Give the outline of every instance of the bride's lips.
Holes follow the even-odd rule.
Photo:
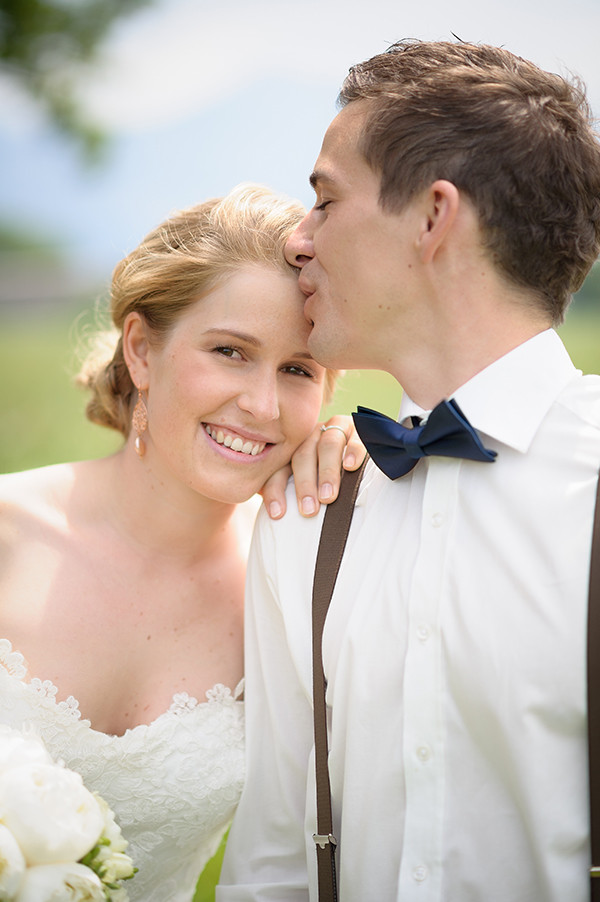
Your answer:
[[[238,430],[228,426],[203,423],[203,428],[212,441],[217,445],[221,453],[225,454],[229,459],[246,460],[250,461],[263,456],[265,451],[272,447],[274,443],[269,441],[264,437]]]

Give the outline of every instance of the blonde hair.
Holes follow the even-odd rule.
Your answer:
[[[131,425],[131,411],[136,391],[123,356],[121,332],[127,315],[135,311],[142,315],[158,345],[182,313],[240,266],[255,264],[267,265],[289,274],[296,272],[284,258],[285,242],[304,215],[306,209],[298,202],[277,194],[260,185],[245,184],[233,189],[227,196],[210,200],[177,212],[145,237],[139,246],[122,260],[114,270],[110,295],[110,313],[115,329],[112,340],[113,355],[107,360],[106,333],[100,336],[78,375],[78,382],[93,392],[85,412],[93,422],[118,430],[127,438]],[[337,375],[336,371],[327,370],[325,400],[330,400]]]

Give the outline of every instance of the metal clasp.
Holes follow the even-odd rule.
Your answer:
[[[589,869],[590,877],[596,878],[600,877],[600,866],[594,866]]]
[[[333,845],[334,847],[337,846],[337,841],[335,837],[331,834],[323,835],[325,834],[313,834],[313,839],[316,845],[323,849],[329,844]]]

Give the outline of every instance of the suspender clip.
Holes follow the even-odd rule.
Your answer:
[[[337,845],[337,841],[335,837],[331,834],[323,835],[325,834],[313,834],[313,839],[316,845],[323,849],[329,844],[336,848]],[[598,869],[598,876],[600,876],[600,869]]]

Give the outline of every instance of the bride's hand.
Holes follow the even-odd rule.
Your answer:
[[[278,470],[265,484],[260,493],[271,519],[278,519],[284,515],[286,510],[285,490],[289,477],[293,471],[298,506],[301,514],[307,517],[315,516],[319,509],[319,502],[330,504],[338,495],[342,467],[347,470],[355,470],[363,461],[366,451],[357,434],[351,416],[337,415],[332,417],[324,424],[318,424],[310,435],[298,448],[292,458],[291,464]]]

